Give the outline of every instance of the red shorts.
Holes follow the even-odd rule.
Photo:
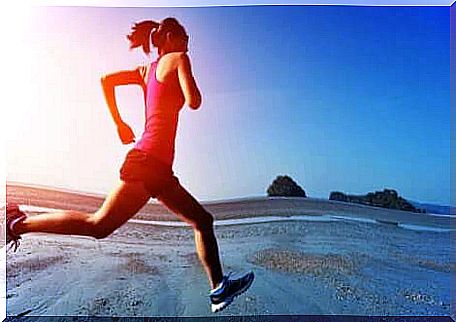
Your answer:
[[[174,174],[171,166],[166,164],[143,151],[133,148],[127,154],[124,162],[120,170],[120,179],[125,182],[143,182],[148,191],[149,191],[152,198],[158,198],[159,195],[164,192],[180,185],[178,178]]]

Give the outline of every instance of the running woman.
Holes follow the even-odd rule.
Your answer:
[[[248,289],[253,282],[254,274],[250,272],[237,279],[223,274],[213,223],[213,216],[188,192],[181,186],[172,169],[176,133],[179,113],[185,103],[195,111],[201,106],[202,98],[192,73],[188,50],[188,36],[183,26],[174,18],[167,18],[158,23],[154,21],[143,21],[135,24],[127,37],[130,42],[130,49],[141,47],[146,54],[150,54],[150,44],[157,48],[159,58],[147,66],[141,66],[133,70],[119,71],[102,77],[101,81],[104,94],[111,115],[116,125],[118,134],[122,143],[127,144],[135,142],[135,136],[131,128],[122,119],[119,113],[115,97],[115,86],[133,84],[141,86],[144,92],[145,108],[145,129],[140,139],[128,153],[120,170],[120,183],[108,196],[99,210],[94,213],[86,213],[75,211],[66,211],[29,216],[22,212],[16,204],[6,204],[6,219],[7,244],[16,250],[22,234],[37,232],[91,236],[98,239],[105,238],[138,212],[151,198],[155,198],[177,215],[193,227],[197,254],[208,276],[211,289],[209,295],[213,312],[220,311],[230,304],[234,298]]]

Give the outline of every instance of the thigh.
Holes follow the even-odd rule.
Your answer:
[[[121,181],[119,185],[111,192],[105,200],[101,208],[94,214],[94,220],[104,228],[108,230],[112,231],[119,227],[138,212],[147,202],[151,195],[142,182],[127,182]]]
[[[197,225],[200,223],[210,221],[211,223],[213,218],[211,214],[207,212],[199,202],[183,187],[178,183],[163,191],[156,197],[159,201],[174,213],[181,219],[187,222],[193,226]]]

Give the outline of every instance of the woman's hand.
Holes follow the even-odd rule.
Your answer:
[[[120,122],[117,126],[117,128],[118,134],[123,144],[129,144],[135,142],[135,136],[132,130],[129,125],[123,122]]]

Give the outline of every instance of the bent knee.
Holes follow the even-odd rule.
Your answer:
[[[213,229],[214,219],[213,215],[206,211],[202,213],[202,215],[197,217],[197,219],[193,224],[194,229],[196,229],[200,231],[206,231],[211,230]]]
[[[93,214],[89,220],[89,235],[97,239],[103,239],[109,236],[114,231],[108,227],[104,224],[103,224],[101,220],[97,218],[96,214]]]
[[[97,239],[103,239],[111,235],[112,231],[108,231],[103,229],[95,229],[93,232],[92,237],[96,238]]]

